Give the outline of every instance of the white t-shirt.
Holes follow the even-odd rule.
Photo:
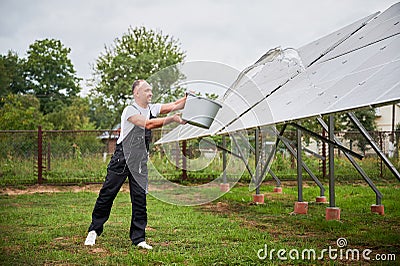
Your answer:
[[[124,109],[121,116],[121,130],[120,135],[117,141],[117,144],[121,143],[123,140],[129,133],[134,127],[135,125],[129,121],[128,122],[128,118],[134,115],[139,114],[143,115],[147,119],[151,118],[150,117],[150,111],[151,109],[151,114],[156,117],[160,114],[161,104],[149,104],[149,108],[143,108],[134,102],[133,104],[126,107]]]

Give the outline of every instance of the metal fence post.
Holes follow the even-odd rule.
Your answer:
[[[326,148],[326,144],[323,140],[322,145],[322,155],[325,159],[322,160],[322,174],[323,178],[326,178],[327,174],[327,164],[326,157],[327,159]],[[324,128],[322,131],[322,136],[325,137],[326,137],[326,131]]]
[[[187,143],[185,139],[183,142],[182,140],[182,180],[186,180],[188,179],[187,174]]]
[[[38,155],[37,159],[38,175],[38,183],[41,184],[43,183],[43,179],[42,174],[43,170],[42,159],[43,150],[42,147],[43,135],[42,128],[39,124],[38,129]]]
[[[47,166],[46,170],[49,171],[51,170],[51,145],[50,140],[47,144]]]
[[[225,150],[222,151],[223,171],[223,182],[224,184],[227,183],[227,178],[226,171],[227,163],[226,150]],[[222,136],[222,146],[226,149],[226,137],[224,136]]]

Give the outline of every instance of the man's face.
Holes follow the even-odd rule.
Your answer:
[[[143,81],[140,85],[135,95],[138,99],[138,100],[143,102],[144,103],[151,103],[152,97],[152,89],[150,85],[147,82]]]

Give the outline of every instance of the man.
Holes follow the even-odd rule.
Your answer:
[[[107,168],[107,175],[96,201],[92,215],[92,221],[89,227],[85,245],[94,245],[97,236],[101,235],[104,223],[108,220],[113,202],[116,196],[128,176],[129,181],[130,193],[132,205],[132,214],[130,230],[130,237],[132,244],[145,249],[153,249],[150,245],[145,242],[145,230],[147,223],[147,218],[146,199],[148,180],[147,164],[149,144],[151,137],[151,129],[161,127],[165,124],[176,122],[181,124],[185,123],[178,114],[161,118],[154,118],[160,114],[166,114],[172,111],[183,109],[186,101],[186,96],[174,102],[166,104],[151,104],[152,94],[152,87],[144,80],[138,80],[133,83],[132,90],[134,98],[133,104],[126,107],[121,116],[121,131],[120,136],[117,141],[116,149]]]

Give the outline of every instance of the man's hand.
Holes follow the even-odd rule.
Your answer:
[[[181,115],[180,113],[176,113],[178,114],[174,114],[173,117],[173,121],[180,124],[184,124],[187,122],[184,120],[182,120]]]

